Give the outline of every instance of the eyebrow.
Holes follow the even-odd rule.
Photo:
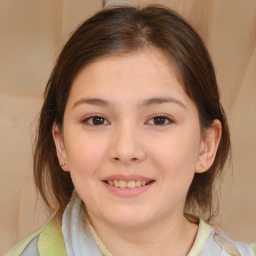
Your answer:
[[[175,98],[169,97],[154,97],[147,99],[138,104],[138,107],[145,107],[157,104],[170,103],[174,103],[186,109],[187,108],[185,104],[179,100]],[[107,107],[109,106],[113,106],[114,104],[107,101],[103,99],[97,98],[83,98],[79,100],[74,104],[73,108],[82,104],[87,104],[91,105]]]

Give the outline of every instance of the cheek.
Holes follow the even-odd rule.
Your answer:
[[[164,139],[160,141],[156,141],[153,143],[154,147],[151,147],[151,153],[153,160],[160,168],[164,176],[171,178],[178,176],[182,176],[183,178],[186,176],[192,176],[188,174],[194,174],[196,164],[198,156],[200,140],[200,136],[196,133],[190,132],[181,132],[169,136]]]
[[[105,145],[104,140],[100,139],[99,136],[87,136],[82,132],[77,132],[75,133],[68,133],[70,137],[67,137],[66,146],[67,157],[71,174],[77,174],[80,176],[84,176],[91,175],[97,172],[100,167],[100,163],[102,163],[103,158],[105,154]]]

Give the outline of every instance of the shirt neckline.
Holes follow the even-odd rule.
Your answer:
[[[202,218],[196,217],[198,219],[199,223],[198,231],[196,237],[195,241],[192,247],[187,256],[198,256],[204,247],[212,229],[212,227],[201,219]],[[113,256],[108,250],[100,239],[96,232],[92,226],[88,218],[86,218],[87,226],[88,227],[93,239],[101,251],[103,255],[104,256]]]
[[[210,225],[203,221],[203,219],[199,218],[198,217],[199,221],[199,226],[195,241],[192,247],[187,256],[198,256],[203,249],[210,234],[212,230],[212,228]]]

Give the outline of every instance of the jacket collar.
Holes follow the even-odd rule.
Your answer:
[[[57,256],[55,255],[62,256],[67,256],[65,245],[62,233],[61,226],[57,223],[56,219],[52,218],[46,225],[42,230],[39,236],[38,245],[38,249],[40,256]]]

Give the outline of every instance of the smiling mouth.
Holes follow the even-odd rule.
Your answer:
[[[141,180],[132,180],[127,182],[123,180],[104,180],[105,183],[111,186],[119,188],[134,188],[139,187],[146,186],[154,182],[154,180],[149,181]]]

